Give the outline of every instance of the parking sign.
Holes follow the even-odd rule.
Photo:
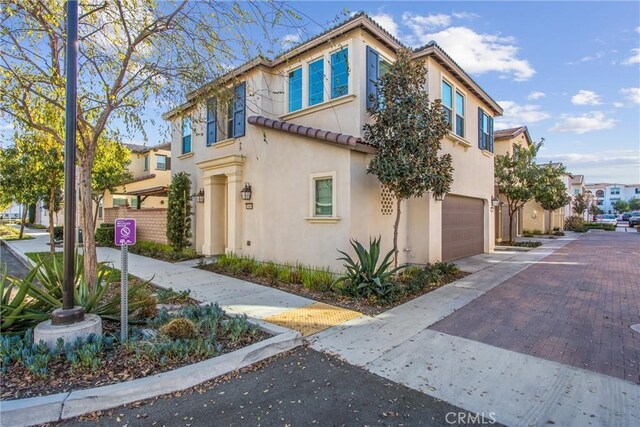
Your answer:
[[[119,218],[115,220],[115,229],[114,238],[116,246],[129,245],[134,245],[136,242],[136,220],[132,218]]]

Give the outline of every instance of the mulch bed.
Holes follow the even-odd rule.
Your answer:
[[[0,396],[0,401],[26,398],[40,396],[108,385],[145,377],[164,372],[205,360],[203,357],[193,357],[187,360],[173,361],[169,360],[164,366],[158,362],[144,356],[139,356],[122,346],[116,345],[111,349],[106,350],[102,359],[100,367],[97,371],[85,371],[80,368],[72,369],[64,358],[50,364],[48,375],[45,379],[31,373],[22,365],[14,364],[9,368],[6,374],[1,375],[2,388]],[[222,339],[218,341],[222,346],[221,355],[228,353],[271,337],[267,333],[261,331],[254,336],[246,336],[237,342]],[[103,319],[103,328],[105,332],[115,332],[118,323]]]
[[[279,282],[274,282],[264,278],[254,276],[250,274],[238,274],[222,273],[205,267],[203,269],[261,285],[267,286],[317,301],[344,308],[360,312],[369,316],[375,316],[384,312],[390,309],[433,291],[447,284],[465,277],[471,273],[460,272],[456,275],[438,283],[431,284],[425,288],[420,292],[410,294],[406,294],[390,302],[384,303],[362,299],[356,299],[334,292],[324,292],[308,289],[299,284],[287,284]]]

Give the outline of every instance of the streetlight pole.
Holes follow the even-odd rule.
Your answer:
[[[82,321],[84,317],[84,311],[82,307],[76,307],[74,300],[75,245],[76,211],[75,166],[76,152],[77,108],[77,55],[78,33],[78,0],[67,0],[66,5],[67,18],[66,51],[66,111],[65,134],[65,165],[64,190],[65,210],[64,214],[63,281],[63,307],[54,311],[52,315],[52,325],[66,325]]]

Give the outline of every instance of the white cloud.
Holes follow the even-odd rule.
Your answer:
[[[423,27],[413,26],[413,35],[420,44],[426,44],[433,39],[468,72],[479,74],[490,72],[500,72],[504,77],[511,76],[517,81],[529,80],[536,72],[527,60],[518,58],[518,48],[513,37],[507,37],[490,34],[480,34],[467,27],[450,27],[439,32],[433,33],[427,33]]]
[[[599,59],[603,57],[604,53],[600,51],[601,52],[598,52],[593,55],[588,55],[583,57],[576,61],[572,61],[566,63],[569,65],[573,65],[584,62],[587,62]]]
[[[505,129],[527,125],[548,119],[552,116],[548,113],[540,110],[540,106],[531,104],[520,105],[512,101],[499,101],[498,103],[504,110],[502,117],[496,118],[496,129]]]
[[[616,120],[607,117],[603,112],[597,111],[587,113],[576,116],[568,114],[561,115],[560,120],[550,130],[554,132],[583,134],[593,131],[608,129],[615,127]]]
[[[625,97],[633,103],[638,104],[640,104],[640,88],[624,88],[619,91],[625,96]]]
[[[636,183],[639,177],[638,172],[640,169],[640,150],[608,150],[599,152],[585,153],[539,154],[537,158],[544,162],[552,161],[562,162],[570,172],[577,174],[584,174],[588,182],[607,182]]]
[[[413,33],[417,34],[426,31],[430,31],[435,29],[449,26],[451,23],[451,16],[444,14],[427,15],[425,16],[417,15],[407,12],[405,12],[402,16],[403,23],[411,29]]]
[[[621,63],[624,65],[629,65],[636,64],[640,63],[640,48],[633,48],[635,49],[630,49],[633,54],[633,55]]]
[[[462,11],[464,12],[452,12],[451,16],[457,19],[466,19],[470,20],[478,18],[480,15],[470,12],[466,12]]]
[[[383,12],[377,14],[371,15],[371,18],[379,24],[383,28],[395,37],[399,36],[398,28],[398,24],[394,20],[393,16]]]
[[[575,105],[597,105],[601,104],[600,97],[599,95],[592,91],[585,90],[581,90],[571,98],[571,102]]]
[[[624,107],[624,103],[620,102],[613,102],[613,104],[612,105],[617,108],[621,108]]]
[[[640,26],[638,27],[636,27],[635,32],[640,33]]]
[[[528,100],[537,100],[541,98],[546,97],[546,94],[543,92],[537,91],[533,91],[535,92],[531,92],[527,97]]]

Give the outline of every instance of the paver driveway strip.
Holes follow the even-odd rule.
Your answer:
[[[640,234],[596,232],[587,235],[561,248],[540,262],[528,268],[432,326],[431,329],[526,354],[547,359],[624,379],[640,384],[640,334],[631,330],[629,326],[640,322]]]

